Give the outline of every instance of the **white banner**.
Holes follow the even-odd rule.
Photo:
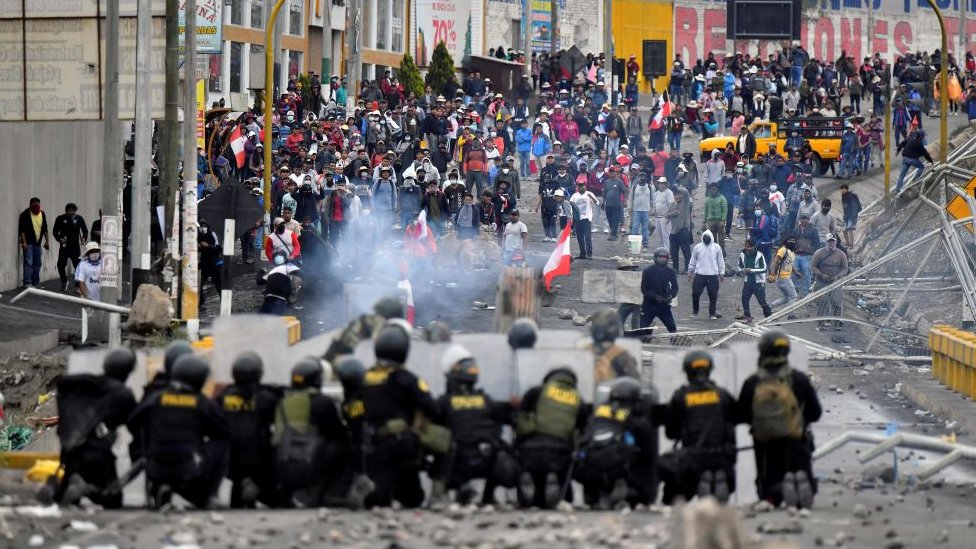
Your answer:
[[[415,61],[418,66],[429,66],[433,52],[438,43],[444,42],[456,66],[460,65],[466,54],[470,54],[471,42],[471,3],[463,0],[416,0],[416,22],[417,34],[415,44]]]

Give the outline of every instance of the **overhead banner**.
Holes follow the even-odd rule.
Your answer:
[[[415,62],[420,66],[429,66],[433,51],[439,42],[444,42],[456,66],[460,66],[464,58],[471,54],[471,2],[463,0],[417,0],[415,4],[416,8],[416,24],[417,30],[415,54]]]
[[[197,17],[196,22],[196,32],[197,40],[196,45],[198,54],[220,54],[222,50],[222,22],[223,0],[196,0]],[[183,52],[185,41],[185,0],[181,0],[179,11],[179,50]]]

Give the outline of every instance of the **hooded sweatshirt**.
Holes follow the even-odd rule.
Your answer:
[[[702,233],[702,241],[694,247],[689,264],[688,271],[698,275],[707,276],[724,275],[725,269],[724,256],[721,247],[715,242],[711,231],[707,230]],[[707,234],[710,240],[710,244],[705,244],[704,238]]]

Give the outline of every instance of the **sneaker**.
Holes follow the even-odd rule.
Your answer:
[[[748,318],[752,318],[749,315],[745,314],[734,317],[736,321],[737,320],[744,320]]]
[[[783,502],[787,507],[797,507],[799,503],[799,497],[797,492],[796,479],[796,475],[791,472],[785,474],[782,482]]]
[[[812,508],[814,497],[812,485],[806,471],[800,471],[795,474],[796,482],[796,489],[798,501],[798,506],[801,508],[808,509]]]
[[[718,501],[723,504],[727,503],[730,497],[731,491],[728,482],[726,471],[720,470],[715,472],[714,479],[714,487],[713,494]]]
[[[598,231],[598,229],[596,228],[591,228],[591,233],[597,233]]]
[[[718,313],[715,314],[710,316],[710,319],[714,320],[722,318],[722,315]]]
[[[154,506],[157,510],[170,504],[172,500],[172,490],[169,486],[164,484],[159,486],[155,493],[154,502]]]
[[[712,471],[704,471],[701,475],[697,490],[697,494],[699,498],[703,498],[712,494],[712,483],[714,479]]]
[[[726,241],[733,242],[735,241],[734,238],[731,237],[731,235],[727,235],[725,238]]]
[[[462,506],[470,504],[474,500],[477,495],[477,490],[469,483],[464,483],[457,491],[457,502]]]
[[[241,503],[244,508],[253,508],[255,505],[260,494],[260,489],[253,480],[249,478],[245,478],[242,482],[241,495]]]
[[[609,231],[610,233],[609,227],[604,227],[603,231],[605,234],[609,234]]]
[[[691,316],[697,318],[699,315],[700,314],[696,311],[694,311]]]
[[[368,476],[360,474],[356,476],[351,486],[347,495],[347,504],[351,510],[359,510],[365,508],[365,501],[375,490],[375,484]]]
[[[561,487],[556,474],[554,473],[548,473],[546,477],[545,488],[545,505],[547,509],[555,508],[559,501],[561,494]]]
[[[526,472],[522,472],[518,479],[517,492],[518,500],[523,508],[527,508],[533,506],[535,497],[535,488],[534,481],[530,473]]]
[[[618,505],[622,504],[626,505],[626,500],[628,493],[628,485],[624,478],[618,478],[614,483],[613,488],[608,497],[608,501],[610,509],[616,509]]]

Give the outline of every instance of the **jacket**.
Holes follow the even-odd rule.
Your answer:
[[[641,278],[641,290],[643,298],[642,307],[662,305],[670,306],[670,303],[678,293],[679,287],[675,271],[668,265],[659,266],[654,263],[643,270]]]
[[[917,160],[920,158],[925,158],[928,162],[933,163],[933,159],[925,148],[922,138],[917,134],[913,134],[899,144],[896,150],[904,157],[910,159]]]
[[[35,246],[40,245],[42,240],[48,235],[48,226],[46,214],[42,209],[40,213],[41,217],[40,239],[38,238],[34,230],[30,209],[25,209],[20,214],[18,222],[18,232],[24,235],[25,241],[28,245]]]
[[[652,203],[651,199],[652,193],[650,186],[646,184],[632,184],[631,187],[628,200],[628,209],[633,211],[646,212],[650,212],[652,207]]]
[[[711,231],[705,230],[702,234],[702,241],[693,248],[689,264],[688,272],[703,276],[714,276],[719,275],[724,276],[725,270],[724,256],[721,247],[715,242]],[[707,246],[704,242],[704,235],[708,235],[712,240]]]
[[[740,253],[737,268],[743,271],[744,280],[754,282],[760,284],[764,284],[768,267],[766,264],[765,255],[754,249],[752,253],[748,254],[744,251]]]
[[[516,151],[522,153],[530,152],[532,148],[532,130],[528,128],[520,128],[515,132]]]
[[[725,197],[721,194],[717,194],[716,196],[707,196],[705,200],[704,219],[705,222],[714,221],[719,221],[723,222],[726,220],[728,212],[728,203]]]

